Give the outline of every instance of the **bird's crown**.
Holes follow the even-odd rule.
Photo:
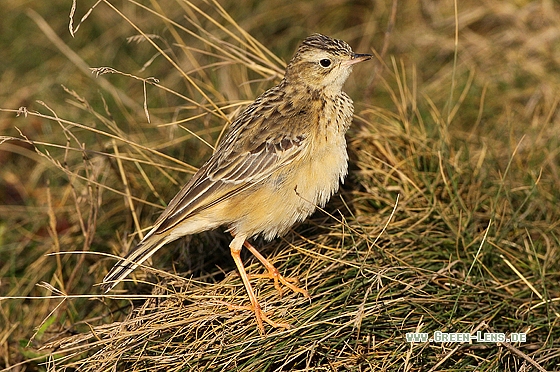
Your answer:
[[[304,52],[310,49],[320,49],[337,56],[344,55],[348,56],[354,54],[351,48],[344,40],[335,39],[319,33],[316,33],[311,35],[305,39],[303,41],[298,49],[297,54]]]

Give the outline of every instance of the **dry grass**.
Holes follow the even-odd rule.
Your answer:
[[[79,1],[72,17],[74,38],[70,37],[59,8],[36,4],[35,11],[18,12],[28,23],[17,40],[28,42],[26,58],[0,76],[0,160],[0,369],[11,370],[104,370],[385,371],[553,370],[560,368],[560,291],[558,130],[559,126],[560,8],[549,1],[507,3],[459,2],[456,15],[453,2],[385,3],[276,4],[273,0],[223,8],[218,3],[163,0],[147,4],[100,2],[81,24],[79,20],[89,10]],[[246,104],[281,77],[284,64],[301,38],[315,31],[346,39],[358,52],[380,51],[377,65],[357,67],[346,88],[357,104],[354,125],[348,136],[352,170],[343,189],[324,210],[271,244],[256,243],[284,275],[297,277],[312,296],[312,301],[287,291],[281,299],[269,281],[255,281],[258,298],[274,318],[292,323],[291,330],[270,330],[261,338],[251,312],[229,310],[226,303],[247,304],[246,294],[229,255],[227,237],[220,231],[201,234],[173,244],[156,256],[154,266],[138,269],[121,289],[104,296],[96,287],[115,259],[132,247],[175,192],[210,154],[232,118]],[[406,332],[526,332],[527,343],[407,343]],[[257,273],[264,269],[247,255],[248,272]],[[23,10],[17,1],[8,2],[13,10]],[[15,15],[6,24],[21,24]],[[17,42],[8,49],[17,55]]]

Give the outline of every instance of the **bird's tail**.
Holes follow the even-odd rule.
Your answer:
[[[113,288],[134,270],[151,256],[164,245],[169,242],[169,239],[158,234],[153,234],[145,237],[127,256],[116,263],[104,278],[101,287],[105,293],[109,291]]]

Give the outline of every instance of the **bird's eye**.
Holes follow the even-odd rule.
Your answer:
[[[326,68],[330,66],[331,64],[331,60],[327,59],[321,59],[319,62],[322,67]]]

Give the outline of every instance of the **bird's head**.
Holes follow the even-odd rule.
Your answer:
[[[336,93],[340,92],[351,71],[354,64],[370,59],[373,56],[369,54],[358,54],[354,53],[349,45],[344,41],[336,39],[320,34],[313,34],[305,39],[297,50],[294,56],[287,66],[284,79],[291,84],[302,84],[314,89],[323,91]]]

